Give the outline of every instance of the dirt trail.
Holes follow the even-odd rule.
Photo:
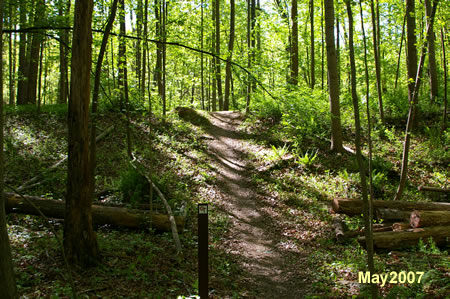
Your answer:
[[[211,157],[215,160],[214,165],[217,169],[218,186],[222,195],[222,199],[218,204],[223,211],[231,217],[231,231],[232,239],[228,248],[230,253],[239,257],[244,274],[244,286],[248,286],[248,296],[262,298],[302,298],[306,294],[301,292],[304,279],[294,272],[298,271],[288,259],[292,257],[292,252],[285,252],[280,245],[280,237],[277,228],[278,224],[268,211],[270,207],[265,196],[257,193],[255,187],[250,178],[253,170],[247,162],[246,155],[247,142],[236,130],[242,118],[241,114],[234,112],[218,112],[210,114],[211,127],[206,131],[212,137],[208,144]]]

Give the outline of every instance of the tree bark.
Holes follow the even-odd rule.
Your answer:
[[[430,93],[430,101],[433,105],[438,95],[438,79],[436,62],[435,53],[435,35],[432,26],[431,33],[427,36],[428,42],[428,63],[429,71]],[[430,21],[431,11],[432,9],[431,0],[425,0],[424,2],[425,4],[427,20],[428,25]]]
[[[291,13],[292,34],[291,41],[291,73],[289,83],[294,85],[298,85],[298,71],[299,65],[298,58],[299,60],[298,51],[298,9],[297,0],[292,0]]]
[[[417,245],[421,239],[425,242],[431,237],[436,244],[437,245],[444,245],[449,244],[450,232],[450,226],[436,226],[434,227],[429,227],[422,229],[394,232],[378,232],[373,234],[374,247],[381,249],[399,249]],[[365,237],[361,237],[357,239],[361,245],[365,245]]]
[[[19,60],[18,73],[17,96],[17,105],[25,105],[27,100],[26,98],[27,74],[28,65],[27,62],[27,36],[26,32],[20,32],[19,37],[20,38],[19,45]],[[26,1],[20,1],[19,8],[20,28],[25,28],[27,25],[27,18]]]
[[[406,0],[407,38],[407,64],[408,86],[408,99],[410,104],[412,103],[414,107],[412,117],[412,128],[415,128],[417,125],[417,118],[418,114],[417,109],[417,102],[413,102],[413,96],[416,76],[417,74],[417,48],[416,46],[417,42],[416,33],[415,4],[415,0]]]
[[[314,89],[315,85],[315,48],[314,27],[314,0],[310,0],[310,31],[311,59],[311,88]]]
[[[409,105],[409,109],[407,123],[405,131],[405,137],[403,147],[402,162],[400,180],[395,196],[394,200],[400,199],[403,193],[406,184],[408,169],[408,161],[411,135],[411,131],[417,119],[416,110],[417,112],[418,95],[420,86],[423,67],[427,51],[427,43],[425,39],[424,45],[422,47],[422,53],[420,59],[419,64],[415,78],[414,85],[412,89],[412,94],[410,91],[410,86],[408,86],[409,90],[408,93]],[[438,2],[438,0],[435,0],[430,17],[430,22],[426,34],[429,34],[433,24]],[[408,71],[416,65],[417,57],[413,56],[408,56]],[[408,48],[410,45],[410,41],[408,41]],[[413,48],[415,52],[415,44]],[[409,61],[410,57],[413,61]],[[407,0],[407,2],[414,0]]]
[[[64,231],[64,249],[70,263],[86,266],[95,264],[99,256],[96,236],[93,230],[91,209],[92,199],[90,176],[89,145],[89,133],[88,129],[89,119],[90,79],[92,52],[92,22],[93,0],[77,0],[75,6],[75,12],[72,48],[72,64],[68,117],[68,171]]]
[[[68,33],[66,30],[60,30],[60,38],[62,42],[59,44],[60,58],[59,56],[60,64],[59,91],[58,98],[58,104],[66,104],[68,96],[68,57],[66,48],[69,42]],[[70,12],[70,1],[67,1],[67,7],[65,11],[63,7],[64,5],[64,1],[61,1],[59,9],[59,16],[67,19]],[[63,22],[67,25],[67,21]]]
[[[400,42],[400,47],[398,56],[398,60],[397,64],[395,81],[394,88],[395,89],[397,88],[399,73],[401,57],[403,42],[405,29],[406,17],[407,15],[405,14],[402,27],[402,30]]]
[[[230,34],[228,48],[228,54],[226,66],[226,70],[225,91],[225,97],[224,101],[223,110],[229,110],[229,103],[231,84],[231,73],[232,71],[231,66],[231,62],[234,44],[235,32],[235,0],[230,0]]]
[[[382,219],[386,221],[407,221],[410,217],[410,212],[408,211],[401,210],[390,208],[377,208],[376,211],[375,210],[378,219]]]
[[[92,205],[92,218],[93,224],[98,226],[103,225],[111,225],[115,227],[120,227],[136,229],[149,229],[152,222],[152,227],[160,231],[171,231],[171,226],[168,215],[162,214],[153,214],[146,210],[132,209],[117,207],[112,207],[101,205]],[[65,208],[63,201],[46,199],[33,196],[24,196],[42,211],[45,216],[55,218],[64,219]],[[31,215],[40,215],[36,209],[28,202],[23,199],[19,196],[13,193],[4,193],[6,200],[6,211],[9,213],[17,213]],[[174,216],[178,232],[182,232],[185,224],[185,218],[182,216]]]
[[[447,124],[447,107],[448,103],[447,96],[447,67],[446,54],[445,47],[444,30],[445,29],[441,28],[441,36],[442,50],[443,62],[444,82],[444,103],[443,120],[441,132],[444,132],[446,128]]]
[[[410,215],[410,223],[411,227],[415,228],[432,226],[441,225],[450,225],[450,211],[428,211],[414,210]]]
[[[215,19],[215,54],[220,57],[220,0],[216,0],[214,1]],[[218,98],[219,110],[223,110],[223,93],[222,88],[221,73],[220,62],[219,58],[215,57],[215,72],[217,87],[217,94]]]
[[[324,0],[325,10],[325,26],[327,55],[328,77],[329,95],[331,115],[331,150],[338,152],[343,152],[343,141],[340,117],[339,88],[339,82],[337,66],[337,61],[334,34],[334,6],[332,0]]]
[[[385,122],[384,117],[384,113],[382,97],[381,74],[380,64],[379,49],[377,38],[378,34],[377,33],[377,29],[379,28],[376,24],[376,15],[374,6],[374,2],[375,1],[371,0],[370,4],[371,6],[372,23],[373,31],[373,41],[374,53],[376,72],[377,91],[378,97],[379,111],[381,123],[384,124]]]
[[[403,211],[422,210],[439,210],[450,211],[450,203],[432,202],[418,202],[396,201],[373,200],[373,209],[377,209],[381,208],[403,210]],[[353,199],[335,198],[332,203],[332,208],[334,212],[346,214],[352,216],[362,214],[363,201],[358,199]]]
[[[111,5],[110,11],[107,23],[104,32],[101,45],[98,56],[96,66],[94,78],[94,87],[93,91],[91,112],[92,112],[91,126],[90,137],[90,153],[89,151],[90,159],[90,171],[91,179],[90,177],[91,189],[90,194],[94,194],[95,179],[96,157],[96,140],[97,136],[96,132],[97,122],[97,111],[99,94],[100,80],[103,60],[106,49],[108,42],[109,35],[114,23],[115,18],[117,9],[118,0],[113,0],[113,2]]]
[[[366,177],[366,171],[364,162],[362,158],[361,147],[361,128],[359,110],[359,101],[356,88],[356,70],[353,40],[353,15],[350,0],[345,0],[348,14],[349,30],[349,39],[348,43],[349,47],[351,72],[351,89],[353,105],[355,126],[355,139],[356,157],[359,168],[362,190],[362,194],[364,214],[364,219],[366,244],[366,249],[368,253],[367,260],[368,258],[368,270],[374,274],[373,246],[372,231],[373,230],[372,225],[373,223],[372,218],[372,208],[369,199]],[[373,298],[377,298],[377,289],[375,284],[371,284]]]
[[[2,294],[2,297],[6,299],[13,299],[18,298],[12,259],[11,251],[7,229],[5,209],[5,198],[3,194],[4,186],[4,148],[3,144],[4,138],[3,128],[4,124],[3,111],[3,72],[0,70],[0,289]],[[3,53],[3,12],[4,4],[2,0],[0,3],[0,53]],[[0,58],[0,69],[3,70],[3,60]]]

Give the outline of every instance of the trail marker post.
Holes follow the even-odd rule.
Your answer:
[[[198,280],[199,294],[201,299],[208,299],[208,236],[208,204],[198,204]]]

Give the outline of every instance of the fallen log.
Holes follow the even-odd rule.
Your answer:
[[[150,212],[141,210],[115,207],[111,207],[96,205],[92,205],[92,217],[94,225],[103,225],[108,224],[117,227],[121,227],[137,229],[144,229],[150,227],[150,221],[152,222],[152,227],[160,231],[171,231],[171,226],[168,215],[162,214],[152,214],[150,219]],[[33,196],[24,196],[29,200],[35,204],[43,213],[46,217],[64,219],[65,211],[65,201],[46,199]],[[39,215],[38,211],[29,203],[18,195],[13,193],[5,193],[5,208],[8,213],[17,213],[33,215]],[[174,216],[177,228],[180,232],[184,229],[185,218],[181,216]]]
[[[424,191],[435,192],[446,193],[450,193],[450,189],[446,188],[441,188],[429,186],[427,186],[422,185],[418,187],[418,190],[421,191],[426,192]]]
[[[397,220],[408,221],[410,218],[410,212],[408,211],[404,211],[395,209],[391,209],[380,208],[376,209],[375,208],[375,213],[378,219],[399,221]]]
[[[408,247],[418,245],[420,238],[425,242],[431,237],[438,246],[450,244],[450,226],[436,226],[434,227],[429,227],[396,232],[377,232],[373,233],[373,240],[375,248],[384,249],[396,249]],[[363,248],[365,248],[365,237],[359,237],[358,241]]]
[[[359,236],[361,236],[365,234],[365,230],[364,228],[358,231],[353,231],[347,232],[344,234],[344,238],[346,239],[353,238]],[[373,227],[373,232],[381,232],[392,231],[392,227],[391,225],[387,225],[385,226]]]
[[[392,230],[398,232],[396,231],[401,231],[409,229],[411,229],[410,223],[408,222],[399,222],[392,224]]]
[[[373,200],[373,209],[385,208],[403,210],[409,211],[418,210],[429,210],[450,211],[450,203],[442,202],[417,202],[395,201]],[[332,208],[334,212],[346,214],[350,216],[362,214],[363,206],[362,200],[354,199],[338,198],[334,198],[332,204]]]
[[[410,223],[411,227],[415,228],[440,225],[445,225],[450,224],[450,211],[426,211],[414,210],[410,215]]]
[[[333,221],[333,225],[335,233],[336,240],[339,242],[343,241],[345,237],[344,226],[344,224],[342,220],[337,218],[334,218]]]

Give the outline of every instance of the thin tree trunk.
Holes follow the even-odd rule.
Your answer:
[[[251,20],[251,0],[247,0],[247,66],[250,71],[251,65],[251,61],[252,63],[251,54],[252,51],[251,46],[251,24],[250,26]],[[246,105],[246,113],[249,113],[250,109],[251,95],[251,79],[250,74],[247,74]]]
[[[137,35],[140,39],[136,41],[135,45],[136,49],[135,56],[136,59],[135,64],[136,70],[136,75],[138,83],[138,90],[141,90],[142,78],[142,74],[141,69],[143,56],[142,58],[142,44],[143,10],[143,2],[142,0],[138,0],[137,2],[136,15],[136,33]],[[141,95],[141,100],[143,103],[143,99]]]
[[[422,53],[420,59],[419,64],[415,78],[414,85],[410,94],[409,92],[409,101],[410,105],[409,110],[407,123],[405,133],[405,137],[403,149],[403,153],[401,171],[400,181],[394,200],[399,200],[403,194],[406,183],[408,170],[408,161],[411,135],[411,131],[413,126],[415,115],[415,111],[417,107],[417,101],[421,80],[423,66],[427,51],[427,42],[426,39],[422,48]],[[435,0],[432,9],[430,16],[430,23],[428,24],[426,33],[427,35],[431,33],[431,29],[434,22],[434,18],[436,11],[437,5],[439,1]],[[417,57],[414,55],[408,55],[408,66],[411,62],[411,64],[417,63]],[[409,39],[408,44],[408,50],[411,45],[409,45],[411,39]],[[407,0],[407,7],[410,0]],[[409,69],[413,67],[415,65],[411,65]],[[409,34],[409,28],[408,29],[408,36]],[[408,7],[407,10],[408,13]]]
[[[14,105],[15,92],[14,91],[14,83],[15,65],[14,60],[15,62],[15,48],[13,52],[13,40],[12,36],[13,34],[12,31],[9,35],[9,58],[9,103],[10,105]],[[9,19],[8,17],[10,29],[11,28],[16,29],[16,26],[17,25],[13,24],[13,8],[12,10],[13,6],[11,3],[9,6]]]
[[[371,0],[370,4],[371,6],[371,10],[373,33],[373,40],[374,54],[376,73],[376,80],[377,88],[378,102],[380,118],[382,124],[386,123],[385,122],[383,104],[382,97],[381,78],[381,74],[379,56],[378,46],[377,35],[376,14],[374,4],[374,0]]]
[[[435,53],[435,35],[432,27],[431,32],[428,36],[427,34],[428,42],[428,63],[429,71],[430,93],[430,103],[433,104],[438,96],[438,79],[436,62]],[[424,2],[425,4],[427,20],[427,25],[430,20],[429,20],[431,12],[432,7],[431,6],[431,0],[425,0]]]
[[[3,105],[3,72],[0,71],[0,289],[4,298],[18,298],[17,293],[14,271],[13,267],[11,251],[7,229],[5,209],[4,186],[4,153],[3,155],[4,148],[3,143],[4,139],[3,126],[4,128]],[[3,53],[3,1],[0,5],[0,53]],[[3,60],[0,58],[0,70],[3,70]]]
[[[372,228],[372,216],[370,212],[371,208],[368,196],[368,191],[366,179],[366,172],[361,151],[361,128],[359,112],[359,100],[357,94],[355,57],[353,43],[353,18],[350,0],[345,0],[348,14],[349,30],[349,41],[348,41],[350,57],[351,77],[351,91],[354,111],[355,131],[355,139],[356,157],[359,168],[362,191],[362,196],[364,208],[364,218],[366,242],[368,265],[368,269],[370,273],[374,273],[373,247]],[[377,289],[376,284],[372,283],[371,285],[372,293],[372,298],[377,298]]]
[[[311,51],[311,88],[314,89],[315,85],[315,51],[314,24],[314,0],[310,0],[310,33],[311,39],[310,37]]]
[[[68,57],[67,53],[66,48],[68,44],[68,32],[65,30],[60,30],[60,33],[59,33],[62,43],[59,44],[60,58],[59,56],[60,64],[59,90],[58,103],[63,104],[67,103],[68,93]],[[63,9],[63,5],[61,2],[59,10],[59,16],[67,18]],[[68,16],[70,9],[69,11],[70,5],[70,0],[66,12]]]
[[[366,94],[366,108],[368,131],[368,152],[369,156],[368,163],[369,190],[370,197],[369,214],[371,218],[373,217],[372,202],[374,198],[373,189],[372,166],[372,141],[371,137],[372,121],[370,110],[370,88],[368,67],[367,54],[366,34],[365,33],[363,13],[362,5],[361,1],[359,2],[360,8],[361,28],[363,36],[364,50],[364,66],[365,72]]]
[[[325,46],[324,37],[324,0],[322,0],[321,3],[321,88],[323,91],[324,87],[324,55],[325,57],[324,50]]]
[[[163,47],[162,43],[157,43],[156,48],[156,65],[155,74],[158,91],[158,95],[160,100],[162,101],[163,96],[162,95],[163,88],[162,79],[162,54],[163,50],[162,47]],[[162,7],[161,0],[155,0],[155,6],[154,11],[155,9],[156,25],[156,36],[159,42],[163,40],[162,35],[162,13],[161,15]]]
[[[226,70],[225,91],[225,97],[223,110],[229,110],[229,103],[231,84],[231,73],[232,71],[231,66],[231,62],[234,44],[235,32],[235,0],[230,0],[230,34],[228,48],[228,54],[226,66]]]
[[[118,0],[113,0],[111,6],[107,23],[103,34],[102,41],[97,60],[94,78],[94,87],[93,91],[91,111],[92,115],[90,137],[90,172],[91,194],[95,193],[94,192],[95,180],[96,156],[96,135],[97,115],[97,111],[99,94],[100,80],[104,55],[105,54],[109,36],[114,23],[115,18],[117,9]]]
[[[339,3],[340,2],[336,1],[336,5],[337,9],[335,10],[336,26],[336,49],[337,69],[337,77],[339,86],[341,86],[341,75],[340,68],[341,70],[340,63],[340,28],[339,9]]]
[[[407,15],[405,14],[402,27],[401,39],[400,48],[399,50],[398,59],[396,71],[396,75],[394,89],[398,88],[397,87],[398,82],[400,65],[402,49],[403,42],[405,29],[406,17]]]
[[[19,37],[20,38],[19,45],[19,62],[18,73],[17,96],[17,105],[22,105],[26,104],[26,86],[27,78],[26,80],[28,66],[27,65],[27,53],[26,49],[27,43],[27,36],[26,32],[20,32]],[[20,28],[23,28],[27,26],[27,15],[25,1],[20,1],[19,13],[20,21]]]
[[[39,67],[38,82],[38,109],[37,107],[38,114],[40,113],[41,101],[42,74],[43,60],[44,48],[44,44],[45,40],[43,41],[42,41],[40,49]]]
[[[215,19],[215,54],[220,57],[220,0],[216,0],[214,1]],[[219,110],[223,110],[223,93],[222,88],[221,73],[220,62],[219,58],[215,57],[216,62],[215,63],[215,68],[216,66],[215,72],[217,87],[217,93],[219,106]]]
[[[77,0],[75,6],[72,55],[72,67],[70,84],[71,88],[69,99],[68,122],[68,171],[65,216],[64,229],[64,245],[65,253],[70,263],[84,265],[91,265],[96,263],[99,254],[96,236],[93,230],[91,210],[92,198],[90,178],[89,151],[89,132],[88,128],[89,120],[90,78],[92,54],[92,22],[93,0]]]
[[[329,93],[331,116],[331,150],[339,152],[343,151],[342,131],[340,117],[339,88],[339,83],[337,65],[337,61],[334,34],[334,7],[333,0],[324,0],[325,10],[325,25],[327,54],[328,76]]]
[[[205,105],[204,96],[205,98],[204,89],[204,60],[203,51],[201,54],[201,106],[204,111],[205,109]],[[200,38],[201,46],[201,50],[203,50],[204,44],[204,4],[203,0],[201,0],[201,34]]]
[[[40,47],[43,37],[42,33],[33,33],[32,38],[28,65],[27,80],[27,88],[26,92],[27,98],[26,102],[35,105],[36,103],[37,81],[38,77],[39,55],[40,51]],[[45,4],[44,0],[40,0],[36,3],[34,21],[34,26],[38,23],[41,18],[45,17]]]
[[[408,98],[410,101],[414,99],[413,95],[415,84],[415,80],[417,72],[417,46],[416,48],[417,40],[416,35],[415,4],[415,0],[406,0],[407,29],[407,62],[408,84]],[[413,122],[411,123],[412,129],[416,127],[418,114],[417,111],[417,102],[415,102],[414,107],[412,113]]]
[[[143,35],[145,39],[143,43],[142,64],[142,69],[140,91],[141,98],[144,102],[145,101],[146,83],[146,70],[147,66],[146,65],[147,61],[148,47],[147,34],[148,36],[148,0],[145,0],[144,3],[143,31]]]
[[[443,116],[442,131],[440,132],[444,132],[446,128],[447,122],[447,107],[448,103],[447,94],[447,75],[448,77],[447,70],[446,54],[445,47],[444,30],[445,29],[441,28],[441,36],[442,50],[443,62],[444,82],[444,107]]]
[[[166,0],[162,0],[162,35],[163,39],[162,52],[162,91],[163,113],[163,121],[165,121],[166,113],[166,106],[167,104],[166,97],[166,46],[165,41],[166,43],[166,33],[167,11],[167,4]]]
[[[291,13],[292,34],[291,41],[291,73],[289,83],[296,85],[298,84],[298,70],[299,66],[298,45],[298,9],[297,0],[292,0]]]

